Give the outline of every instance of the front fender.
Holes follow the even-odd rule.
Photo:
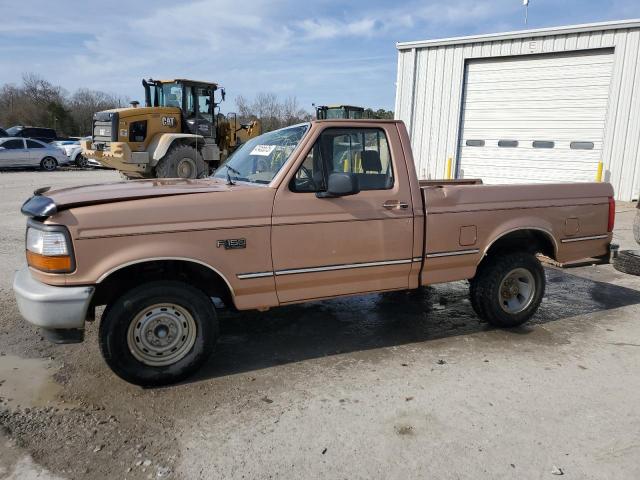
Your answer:
[[[165,156],[173,144],[177,140],[182,141],[187,140],[204,144],[204,137],[199,135],[179,133],[160,133],[155,136],[150,143],[148,149],[154,165]]]

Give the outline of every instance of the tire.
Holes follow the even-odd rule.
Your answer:
[[[618,252],[617,257],[613,259],[613,265],[615,269],[623,273],[640,276],[640,250],[624,250]]]
[[[633,228],[634,237],[637,243],[640,244],[640,210],[637,211],[634,221]]]
[[[478,269],[478,273],[470,282],[470,293],[472,306],[480,318],[495,326],[502,328],[511,328],[521,325],[531,318],[537,310],[544,294],[546,281],[543,267],[533,254],[520,252],[499,254],[485,259],[485,263]]]
[[[83,169],[87,169],[90,168],[87,160],[82,154],[78,154],[76,157],[75,162],[76,166]]]
[[[182,381],[198,370],[211,354],[218,337],[218,320],[212,301],[201,291],[188,284],[177,281],[152,281],[126,292],[107,307],[99,328],[99,339],[101,352],[107,364],[115,374],[127,382],[146,387],[161,386]]]
[[[201,154],[193,147],[186,145],[178,145],[171,148],[169,152],[161,159],[156,167],[156,178],[200,178],[205,171],[205,163]]]
[[[56,159],[52,157],[46,157],[41,160],[40,165],[41,169],[47,171],[53,171],[57,169],[58,165],[58,163]]]
[[[470,302],[473,309],[476,314],[481,321],[486,321],[485,313],[482,307],[482,303],[480,302],[480,298],[478,290],[479,284],[477,280],[479,273],[478,273],[475,278],[471,279],[469,283]]]

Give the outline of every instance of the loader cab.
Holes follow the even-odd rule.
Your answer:
[[[320,106],[316,106],[316,116],[318,120],[327,119],[363,119],[365,108],[349,105],[334,105],[330,106],[322,105]]]
[[[145,104],[149,107],[172,107],[181,109],[181,132],[186,133],[197,134],[207,138],[215,139],[216,133],[216,108],[220,104],[215,101],[215,93],[219,86],[215,83],[199,82],[184,79],[164,80],[156,80],[150,79],[142,81],[145,92]],[[225,92],[221,88],[221,99],[224,100]]]

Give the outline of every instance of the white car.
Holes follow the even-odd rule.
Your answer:
[[[66,140],[54,142],[54,145],[62,149],[70,160],[70,162],[81,168],[103,167],[100,163],[92,159],[88,159],[82,155],[82,148],[80,144],[80,139],[76,140]]]
[[[13,137],[0,138],[0,168],[13,167],[17,167],[38,166],[44,170],[49,171],[55,170],[58,166],[70,163],[69,159],[63,150],[53,145],[42,142],[38,140]]]

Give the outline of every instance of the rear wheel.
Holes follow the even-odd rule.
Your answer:
[[[41,160],[40,165],[43,170],[48,171],[53,171],[57,169],[58,163],[56,159],[52,157],[46,157]]]
[[[199,178],[205,172],[205,163],[200,152],[193,147],[186,145],[178,145],[174,147],[161,159],[156,168],[156,176],[159,178]]]
[[[506,328],[518,326],[530,319],[538,309],[545,291],[545,277],[544,270],[537,258],[533,254],[516,252],[495,255],[495,257],[486,259],[484,264],[480,267],[476,276],[471,282],[470,292],[472,305],[479,317],[496,326]]]
[[[117,375],[128,382],[143,386],[159,386],[181,381],[196,371],[207,359],[213,350],[218,334],[217,316],[211,300],[201,291],[183,282],[171,281],[155,281],[140,286],[124,294],[107,307],[99,329],[100,347],[107,364]]]

